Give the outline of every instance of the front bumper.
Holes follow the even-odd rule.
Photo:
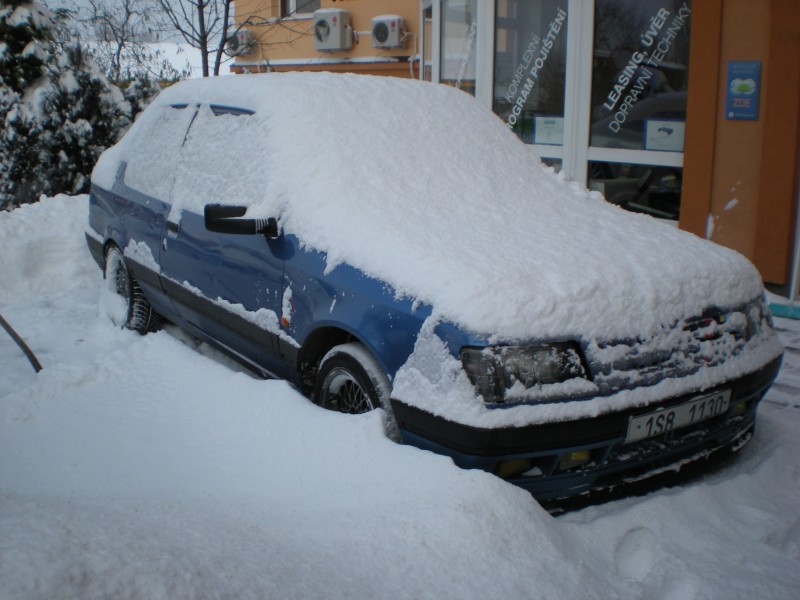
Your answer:
[[[666,471],[676,471],[691,463],[706,459],[722,451],[735,452],[744,446],[752,436],[758,405],[777,375],[783,357],[779,357],[757,371],[703,392],[705,394],[724,389],[732,390],[730,409],[717,417],[652,438],[625,445],[629,420],[633,417],[680,404],[697,397],[700,393],[687,394],[637,408],[578,420],[508,428],[484,429],[452,422],[394,399],[390,402],[403,440],[409,444],[451,457],[458,466],[492,472],[529,491],[540,501],[554,501],[602,491],[633,481],[640,481]],[[589,461],[572,467],[563,458],[577,452],[588,452]]]

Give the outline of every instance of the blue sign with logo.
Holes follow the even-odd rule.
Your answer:
[[[749,120],[754,121],[759,119],[759,106],[761,65],[761,61],[730,61],[728,65],[726,104],[726,120]]]

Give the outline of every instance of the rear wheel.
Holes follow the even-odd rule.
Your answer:
[[[137,282],[128,270],[122,253],[117,247],[112,245],[106,250],[105,259],[104,278],[100,302],[102,311],[117,326],[131,329],[144,334],[157,328],[163,320],[152,308],[144,296]]]
[[[330,350],[321,361],[314,392],[314,401],[324,408],[350,414],[359,414],[383,407],[389,412],[389,398],[390,390],[388,378],[375,360],[361,343],[350,343],[337,346]]]

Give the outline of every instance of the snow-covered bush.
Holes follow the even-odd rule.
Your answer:
[[[91,171],[100,153],[115,142],[122,130],[130,123],[131,109],[119,89],[109,83],[76,39],[70,37],[63,23],[63,16],[54,15],[36,1],[0,0],[0,32],[4,41],[0,43],[0,208],[9,209],[21,204],[37,201],[41,194],[54,195],[61,192],[76,194],[88,191]]]
[[[46,45],[50,37],[48,26],[51,22],[50,13],[39,4],[20,0],[0,0],[0,77],[4,89],[20,94],[43,75],[46,58]]]
[[[119,133],[128,123],[128,107],[120,90],[108,83],[95,64],[83,52],[77,42],[73,41],[59,52],[48,66],[47,88],[33,104],[36,116],[41,124],[40,149],[42,159],[39,171],[43,185],[42,193],[53,195],[60,192],[74,194],[88,191],[90,174],[99,155],[116,141]]]
[[[155,81],[144,77],[130,80],[120,86],[125,99],[129,107],[129,117],[132,122],[135,118],[154,98],[161,90],[161,86]]]

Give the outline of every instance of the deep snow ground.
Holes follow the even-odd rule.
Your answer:
[[[552,518],[522,491],[487,474],[456,469],[449,460],[386,440],[379,415],[345,416],[318,409],[283,382],[259,380],[172,328],[145,337],[116,329],[97,314],[100,272],[84,247],[86,197],[61,197],[0,214],[0,312],[28,342],[45,368],[37,376],[6,333],[0,331],[0,598],[506,598],[793,599],[800,585],[800,323],[778,319],[788,351],[780,379],[762,405],[756,437],[732,465],[693,483]]]

